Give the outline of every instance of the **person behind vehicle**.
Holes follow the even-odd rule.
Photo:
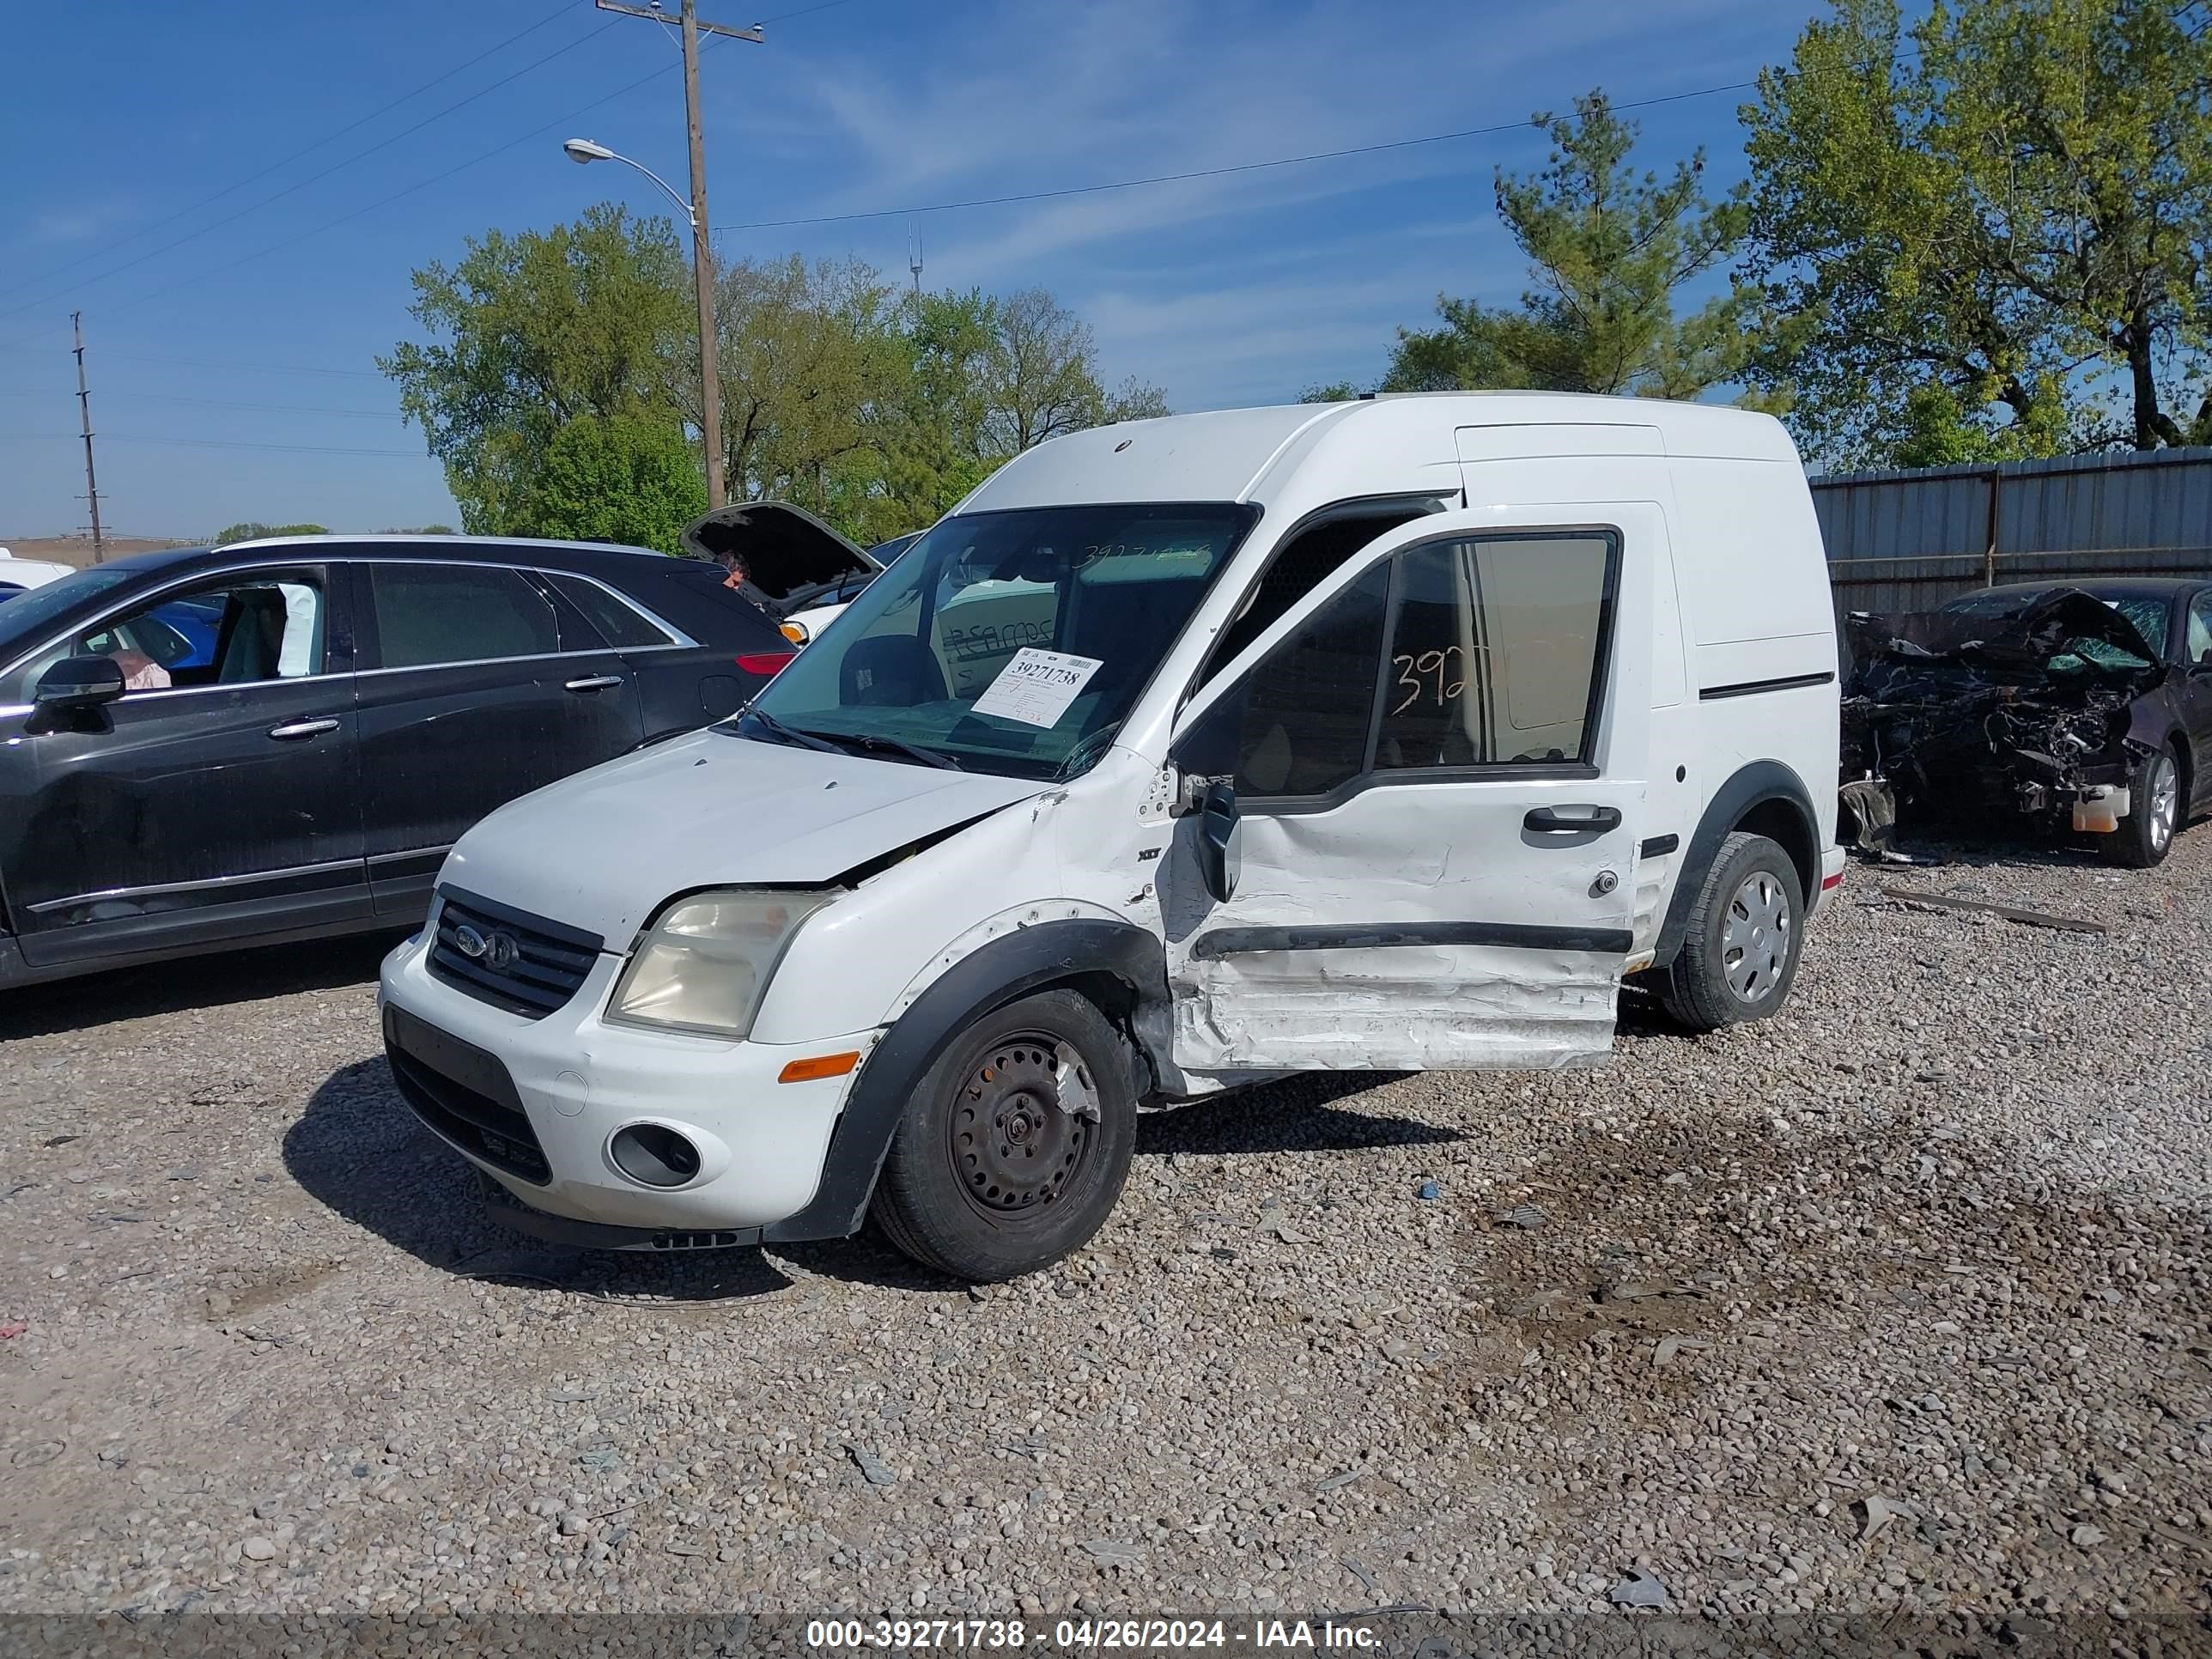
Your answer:
[[[775,614],[768,595],[752,583],[750,567],[741,553],[734,550],[724,550],[713,555],[714,561],[726,570],[725,587],[738,593],[756,607],[774,617]]]

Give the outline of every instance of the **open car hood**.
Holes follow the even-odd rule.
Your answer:
[[[2083,672],[2064,675],[2063,681],[2125,682],[2145,690],[2165,676],[2158,653],[2119,611],[2078,588],[2058,586],[2006,613],[1917,612],[1895,614],[1851,612],[1844,620],[1852,665],[1845,696],[1874,692],[1894,684],[1909,665],[1969,668],[1990,681],[2034,687],[2062,683],[2049,664],[2071,645],[2106,646],[2137,660],[2137,664],[2113,664],[2087,658]]]
[[[884,568],[880,562],[808,512],[786,502],[763,501],[728,506],[711,511],[689,526],[681,535],[683,544],[694,556],[712,558],[734,550],[745,559],[751,586],[786,611],[822,590],[857,576],[871,576]]]

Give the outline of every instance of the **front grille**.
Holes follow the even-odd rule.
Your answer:
[[[529,1018],[541,1018],[567,1005],[588,975],[603,945],[599,937],[452,889],[444,888],[428,967],[434,976],[477,999]],[[460,948],[465,929],[485,945],[472,955]]]
[[[551,1170],[506,1068],[496,1057],[394,1007],[387,1007],[384,1022],[387,1058],[401,1094],[418,1116],[439,1135],[487,1163],[536,1185],[550,1183]]]

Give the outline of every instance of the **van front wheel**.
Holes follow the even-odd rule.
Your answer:
[[[1091,1002],[1072,991],[1054,990],[1026,998],[984,1015],[958,1034],[924,1078],[897,1126],[876,1192],[872,1211],[885,1236],[903,1254],[954,1277],[975,1283],[1006,1279],[1042,1268],[1088,1243],[1103,1224],[1126,1182],[1136,1136],[1137,1098],[1128,1047]]]
[[[1774,1013],[1786,999],[1796,972],[1802,945],[1802,896],[1797,871],[1783,848],[1766,837],[1734,831],[1724,838],[1692,903],[1679,952],[1661,981],[1660,998],[1670,1015],[1692,1031],[1703,1033]]]

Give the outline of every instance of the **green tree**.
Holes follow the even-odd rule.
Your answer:
[[[696,450],[673,415],[650,416],[629,414],[580,416],[565,424],[548,442],[527,494],[514,506],[505,533],[619,543],[680,555],[682,530],[706,509],[706,490]]]
[[[2212,204],[2212,7],[2174,0],[1965,0],[1936,4],[1908,32],[1894,0],[1838,0],[1834,17],[1807,27],[1788,67],[1766,70],[1744,116],[1753,173],[1747,276],[1762,284],[1780,319],[1753,371],[1765,383],[1795,387],[1794,422],[1807,447],[1840,462],[1875,464],[1963,450],[1971,459],[2045,455],[2118,440],[2144,448],[2212,435],[2212,398],[2179,416],[2168,407],[2203,366]]]
[[[620,206],[589,208],[574,224],[513,235],[491,230],[453,268],[435,262],[413,273],[413,315],[434,337],[428,343],[402,342],[378,366],[401,386],[404,413],[422,428],[471,533],[516,533],[517,514],[527,514],[548,447],[557,434],[582,416],[676,420],[674,388],[690,352],[693,310],[684,260],[666,220],[633,221]]]
[[[792,501],[846,527],[858,528],[859,506],[880,480],[875,435],[878,410],[896,397],[907,367],[897,289],[862,261],[808,263],[796,255],[776,262],[739,261],[722,268],[716,279],[726,477],[732,499],[777,498]]]
[[[885,516],[910,528],[939,517],[1014,454],[1064,434],[1108,422],[1158,417],[1170,412],[1163,392],[1133,379],[1109,391],[1099,378],[1096,342],[1090,327],[1043,290],[1033,289],[1000,297],[976,291],[921,295],[905,306],[906,375],[898,398],[884,407],[878,426],[889,502]]]
[[[1703,151],[1663,178],[1630,164],[1638,128],[1617,118],[1602,91],[1577,99],[1572,118],[1540,113],[1534,121],[1555,146],[1545,167],[1533,175],[1496,174],[1496,207],[1515,243],[1528,258],[1534,284],[1514,309],[1440,295],[1438,329],[1401,331],[1382,389],[1398,391],[1510,387],[1687,398],[1736,379],[1745,364],[1756,295],[1735,289],[1685,317],[1675,313],[1678,293],[1723,264],[1741,239],[1746,212],[1737,198],[1712,202],[1703,191]]]
[[[1358,400],[1362,395],[1362,389],[1349,381],[1340,381],[1310,384],[1300,392],[1299,401],[1303,403],[1328,403]]]
[[[274,526],[255,521],[243,521],[228,526],[216,535],[212,544],[219,546],[246,541],[285,536],[325,535],[331,533],[325,526],[306,522]]]

